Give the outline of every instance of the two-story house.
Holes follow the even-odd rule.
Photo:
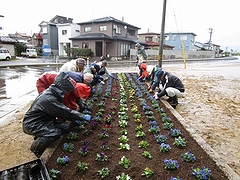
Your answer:
[[[59,57],[69,57],[70,55],[71,54],[67,54],[65,50],[67,49],[65,48],[69,48],[73,47],[72,42],[69,38],[79,36],[80,34],[80,26],[78,24],[74,23],[66,23],[64,24],[59,24],[57,25],[58,29],[58,34],[59,48],[58,46],[59,52]]]
[[[49,21],[50,22],[43,21],[39,24],[40,30],[40,34],[42,38],[43,44],[44,45],[49,45],[54,56],[55,55],[59,55],[59,44],[58,33],[58,29],[57,25],[61,24],[72,23],[72,18],[63,17],[63,16],[56,15],[56,16]]]
[[[146,43],[145,49],[146,48],[147,49],[152,49],[159,50],[160,34],[161,33],[146,32],[148,33],[144,33],[138,34],[138,37],[139,41],[142,41]],[[163,45],[163,49],[166,50],[171,50],[175,47],[170,45],[165,44],[165,40],[164,39]]]
[[[107,56],[110,59],[123,59],[129,56],[130,48],[134,48],[135,43],[138,42],[138,38],[137,38],[139,27],[134,26],[123,21],[116,19],[112,17],[108,16],[103,18],[95,19],[85,22],[77,23],[80,25],[80,29],[81,35],[74,37],[69,38],[72,42],[72,47],[81,48],[88,48],[92,50],[96,59],[103,55]]]
[[[194,33],[190,32],[177,32],[175,33],[165,33],[165,43],[171,46],[174,46],[173,50],[182,50],[182,45],[184,45],[184,50],[186,51],[190,50],[194,50],[195,37],[198,36]]]

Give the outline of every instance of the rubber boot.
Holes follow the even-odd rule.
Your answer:
[[[30,148],[30,149],[39,159],[44,152],[47,147],[54,142],[57,138],[56,139],[50,138],[39,137],[35,140],[34,140]]]
[[[178,103],[178,101],[177,96],[173,96],[175,97],[172,97],[171,105],[175,110]]]

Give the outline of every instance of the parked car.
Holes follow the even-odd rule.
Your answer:
[[[35,49],[26,49],[26,52],[22,52],[21,55],[24,57],[35,57],[36,58],[37,57],[37,53]]]
[[[9,61],[11,59],[11,55],[9,51],[10,50],[8,50],[5,48],[0,48],[0,60],[5,60]]]

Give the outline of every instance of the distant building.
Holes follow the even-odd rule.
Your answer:
[[[191,50],[195,50],[194,46],[196,34],[191,32],[177,32],[175,33],[165,33],[165,43],[171,46],[174,46],[173,50],[182,50],[182,44],[183,46],[185,51]]]

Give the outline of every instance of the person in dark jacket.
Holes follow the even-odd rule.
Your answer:
[[[24,134],[25,133],[34,136],[34,140],[30,148],[31,151],[39,158],[43,153],[48,146],[59,138],[62,133],[68,132],[70,124],[66,120],[60,123],[56,121],[56,117],[63,119],[73,121],[77,120],[82,121],[91,121],[91,115],[85,115],[77,111],[71,109],[67,107],[63,104],[63,101],[65,94],[76,89],[69,77],[65,72],[61,72],[55,79],[54,83],[47,89],[40,94],[36,98],[27,112],[25,113],[22,124]]]
[[[157,65],[155,66],[154,66],[150,74],[150,83],[148,89],[150,93],[154,91],[156,87],[158,87],[160,83],[161,79],[162,74],[163,76],[164,71]]]
[[[154,98],[157,99],[166,95],[166,96],[170,97],[166,100],[172,105],[173,108],[177,108],[176,107],[178,103],[178,98],[183,97],[183,93],[185,92],[185,89],[183,84],[180,79],[176,76],[168,72],[164,71],[163,71],[162,75],[157,77],[160,77],[160,83],[161,87],[160,87],[158,92],[155,93]]]

